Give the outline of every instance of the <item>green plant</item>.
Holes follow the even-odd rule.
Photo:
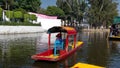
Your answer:
[[[37,20],[37,19],[36,15],[30,14],[30,19],[31,21],[36,20]]]

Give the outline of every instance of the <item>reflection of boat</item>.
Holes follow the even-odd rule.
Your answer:
[[[76,35],[77,33],[75,29],[71,27],[64,27],[56,26],[58,27],[53,27],[49,29],[48,28],[47,34],[48,32],[48,50],[44,52],[37,54],[33,55],[31,58],[35,60],[39,60],[50,61],[58,61],[63,59],[74,53],[79,47],[82,47],[80,46],[84,43],[81,41],[76,42]],[[51,34],[52,33],[59,33],[59,31],[61,35],[62,33],[62,39],[64,37],[65,38],[62,42],[65,44],[61,44],[60,46],[54,44],[54,48],[52,48],[50,47],[51,41],[50,42]],[[69,45],[70,44],[70,40],[68,39],[72,39],[70,37],[74,38],[73,39],[73,44]],[[59,52],[59,55],[56,54],[56,52]],[[60,47],[60,49],[55,49],[58,47]],[[62,47],[63,45],[63,49]]]
[[[103,67],[102,67],[94,65],[83,63],[79,63],[81,62],[78,63],[71,67],[72,68],[105,68]]]
[[[59,64],[55,62],[56,63],[46,62],[41,61],[43,62],[37,61],[33,63],[32,67],[35,68],[59,68]]]

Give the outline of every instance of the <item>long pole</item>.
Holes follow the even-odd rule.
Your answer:
[[[51,39],[50,41],[51,34],[49,34],[48,37],[48,49],[50,49]]]

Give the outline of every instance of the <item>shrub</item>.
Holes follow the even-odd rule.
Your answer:
[[[2,13],[3,9],[1,7],[0,9],[0,19],[2,19]]]
[[[36,20],[37,20],[37,19],[36,15],[30,14],[30,19],[31,21]]]
[[[24,14],[24,22],[29,22],[29,14]]]
[[[5,14],[8,18],[12,19],[13,17],[13,11],[8,11],[10,10],[6,11],[6,14]]]

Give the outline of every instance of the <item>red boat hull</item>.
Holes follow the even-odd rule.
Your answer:
[[[83,44],[83,42],[80,42],[76,43],[79,45],[69,51],[64,50],[60,50],[60,52],[59,56],[51,56],[53,53],[53,49],[48,50],[44,52],[34,55],[31,57],[32,59],[38,61],[38,60],[49,61],[59,61],[66,58],[70,55],[74,53],[74,51],[75,53],[77,49],[78,50]],[[79,43],[80,44],[78,44],[78,43]]]

